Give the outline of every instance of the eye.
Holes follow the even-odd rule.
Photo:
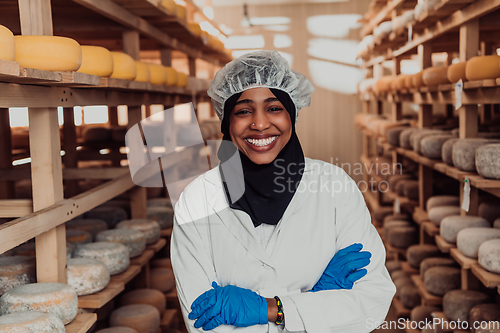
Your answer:
[[[250,113],[250,111],[246,109],[240,109],[242,110],[235,111],[235,115],[242,115]]]
[[[271,107],[269,110],[269,111],[274,112],[282,111],[284,109],[280,107]]]

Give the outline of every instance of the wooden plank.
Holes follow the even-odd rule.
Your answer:
[[[167,243],[165,238],[160,238],[157,243],[147,246],[147,249],[150,250],[154,251],[154,253],[155,253],[161,250],[166,244]]]
[[[63,108],[64,123],[63,126],[63,148],[65,152],[63,159],[65,169],[68,168],[75,168],[78,166],[77,155],[77,141],[76,128],[74,120],[74,108]],[[78,181],[66,179],[65,184],[65,197],[71,197],[77,195],[80,191]],[[63,180],[64,178],[64,169],[63,171]]]
[[[478,175],[470,175],[466,177],[470,180],[472,186],[473,186],[480,189],[500,189],[500,180],[486,179]]]
[[[110,282],[106,288],[99,292],[92,294],[78,297],[78,308],[96,309],[100,308],[106,304],[120,293],[125,289],[124,283],[120,282]]]
[[[50,0],[18,0],[20,19],[21,31],[22,35],[44,35],[53,36],[52,13]]]
[[[462,171],[457,168],[452,166],[448,166],[446,169],[446,170],[445,174],[450,177],[460,181],[464,179],[465,176],[478,175],[474,172],[470,172]]]
[[[138,257],[130,259],[130,264],[133,265],[137,265],[141,267],[147,264],[152,257],[154,256],[155,252],[152,250],[147,249]]]
[[[434,236],[439,235],[440,231],[438,227],[432,222],[423,222],[422,224],[425,232],[431,237],[436,237]]]
[[[440,235],[436,235],[435,238],[436,245],[437,245],[441,252],[445,253],[449,253],[451,249],[456,248],[456,246],[457,245],[446,242]]]
[[[458,249],[459,248],[451,248],[450,251],[451,256],[456,260],[463,269],[470,269],[472,266],[477,264],[477,260],[475,259],[469,258],[462,254]]]
[[[8,79],[12,77],[16,77],[19,76],[20,70],[19,64],[17,62],[0,59],[0,81],[3,81],[4,77],[4,76]]]
[[[174,228],[171,228],[167,229],[162,229],[161,232],[161,236],[164,237],[171,237],[173,229]]]
[[[411,309],[406,308],[397,297],[394,297],[392,303],[395,309],[396,315],[399,319],[399,317],[404,317],[409,318],[411,313]]]
[[[68,180],[85,179],[98,179],[103,180],[112,179],[123,176],[129,173],[128,167],[112,167],[108,168],[67,168],[63,169],[63,178]]]
[[[407,261],[401,261],[401,267],[403,271],[409,275],[412,275],[419,274],[419,269],[415,268],[411,266],[410,265]]]
[[[123,40],[123,52],[131,56],[134,60],[139,61],[140,59],[140,43],[139,32],[135,30],[128,30],[123,32],[122,40]]]
[[[166,331],[171,328],[175,328],[178,323],[178,318],[179,314],[177,309],[167,309],[164,313],[161,319],[160,326],[160,327],[162,331]]]
[[[425,209],[427,200],[432,196],[433,190],[433,169],[419,163],[419,170],[418,179],[419,185],[419,206],[421,209]]]
[[[12,199],[10,200],[0,200],[0,217],[5,218],[9,218],[25,216],[33,213],[33,201],[28,199]]]
[[[180,307],[180,305],[176,288],[175,287],[169,292],[165,293],[165,295],[167,303],[167,308],[173,308]]]
[[[500,286],[500,274],[496,274],[491,272],[486,271],[485,269],[478,264],[474,264],[476,265],[472,265],[471,269],[473,274],[482,282],[485,287],[490,288],[496,287]]]
[[[93,325],[97,320],[97,314],[93,313],[82,313],[77,315],[75,319],[69,324],[65,326],[65,332],[68,333],[86,333]]]
[[[0,169],[8,170],[12,170],[12,142],[11,140],[12,136],[9,117],[9,108],[0,108]],[[14,198],[15,194],[15,184],[12,179],[7,178],[5,182],[0,181],[0,199],[7,199]],[[0,208],[0,214],[3,214],[3,209]],[[3,64],[0,61],[0,71]]]
[[[421,224],[423,222],[430,221],[427,213],[425,210],[419,207],[416,207],[412,215],[412,216],[414,220],[417,224]]]
[[[398,248],[394,247],[391,245],[387,243],[385,245],[387,249],[387,251],[395,252],[402,256],[404,258],[406,258],[406,250],[408,249],[402,248]]]
[[[129,282],[141,272],[141,266],[135,265],[130,265],[128,269],[124,272],[123,273],[111,276],[110,283],[119,283],[126,284]]]
[[[425,287],[424,283],[421,276],[419,275],[412,275],[411,278],[415,285],[418,289],[419,293],[422,297],[425,305],[437,305],[441,306],[442,304],[442,297],[434,295],[428,292]]]

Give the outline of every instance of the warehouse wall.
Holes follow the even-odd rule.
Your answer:
[[[302,110],[299,116],[298,134],[306,156],[330,162],[334,164],[349,163],[353,171],[361,153],[361,134],[354,130],[354,115],[361,110],[361,104],[355,92],[356,84],[362,75],[354,59],[353,49],[359,40],[359,29],[361,25],[356,23],[357,15],[361,16],[367,11],[369,0],[352,0],[354,1],[323,4],[248,5],[249,17],[287,17],[291,19],[289,30],[284,32],[269,31],[261,27],[244,28],[241,24],[244,19],[243,6],[215,7],[215,20],[226,25],[234,30],[232,35],[260,34],[264,36],[265,44],[264,49],[275,49],[273,41],[276,35],[289,35],[292,40],[292,46],[278,49],[292,57],[292,68],[308,77],[317,88],[312,97],[311,107]],[[360,180],[361,176],[350,173],[356,180]],[[352,29],[346,29],[345,25],[351,25]]]

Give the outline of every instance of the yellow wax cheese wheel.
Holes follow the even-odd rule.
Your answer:
[[[157,64],[153,64],[149,63],[146,65],[148,65],[150,72],[150,82],[153,84],[163,84],[166,82],[167,78],[167,72],[165,66],[164,66]]]
[[[15,61],[17,61],[21,67],[31,68],[50,71],[76,71],[80,68],[82,61],[82,54],[80,44],[71,38],[52,36],[15,36],[16,52]]]
[[[174,0],[162,0],[160,4],[160,6],[162,6],[166,8],[170,13],[175,14],[176,10],[176,4]]]
[[[132,80],[137,76],[137,68],[134,59],[130,56],[124,53],[120,52],[111,52],[113,59],[114,67],[112,75],[109,77],[114,78]]]
[[[495,79],[500,77],[500,56],[496,55],[492,55],[488,56],[482,56],[474,57],[467,61],[466,68],[466,76],[468,80],[476,80]]]
[[[151,77],[149,68],[148,64],[140,62],[141,61],[136,61],[137,71],[137,75],[135,79],[135,81],[145,82],[149,82],[151,79]]]
[[[174,69],[171,67],[165,67],[167,74],[167,79],[165,83],[168,86],[174,86],[177,84],[178,80],[178,72]]]
[[[176,7],[176,13],[177,17],[178,17],[182,20],[186,20],[187,14],[186,7],[177,4]]]
[[[201,28],[199,24],[200,23],[190,22],[189,21],[188,26],[189,30],[195,35],[199,37],[201,36],[202,32]]]
[[[450,82],[447,75],[448,69],[447,67],[432,67],[425,69],[423,72],[423,79],[424,83],[428,86],[433,86],[437,85],[450,83]]]
[[[404,83],[404,87],[405,89],[409,89],[413,88],[413,78],[412,80],[413,75],[405,75]]]
[[[82,63],[78,71],[78,72],[95,75],[99,76],[108,77],[113,73],[113,58],[110,51],[103,47],[95,46],[81,46],[82,58]]]
[[[418,88],[424,86],[425,84],[423,80],[423,71],[420,71],[420,72],[413,75],[412,78],[413,87]]]
[[[453,64],[448,67],[448,71],[447,74],[448,78],[451,83],[455,83],[462,79],[462,81],[467,81],[466,74],[465,76],[466,66],[467,62],[458,62],[460,63]]]
[[[395,79],[392,77],[382,77],[381,79],[377,80],[377,81],[374,86],[374,89],[375,93],[382,93],[388,91],[391,87],[392,81]]]
[[[15,51],[16,53],[15,41],[13,33],[7,28],[1,25],[0,26],[0,59],[11,61],[15,61]]]
[[[178,72],[177,75],[177,87],[186,87],[188,83],[188,75],[184,73]]]

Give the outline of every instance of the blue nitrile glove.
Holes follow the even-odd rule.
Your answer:
[[[192,311],[189,313],[188,318],[193,320],[198,318],[194,324],[195,328],[203,327],[204,330],[211,330],[220,325],[231,325],[241,327],[245,327],[255,325],[263,325],[268,323],[268,308],[266,299],[251,290],[231,285],[223,287],[218,286],[216,282],[212,282],[212,289],[202,294],[192,303],[191,307]]]
[[[367,251],[360,251],[364,245],[356,243],[338,251],[334,256],[323,273],[319,280],[310,291],[315,292],[323,290],[344,289],[352,289],[354,282],[358,280],[367,274],[367,269],[361,269],[370,263],[371,253]]]

